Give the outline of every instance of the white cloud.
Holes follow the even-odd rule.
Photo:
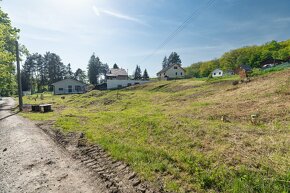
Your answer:
[[[130,21],[144,25],[149,26],[147,23],[135,17],[130,16],[125,14],[113,11],[103,9],[99,9],[95,6],[92,7],[92,8],[94,12],[97,16],[100,16],[101,13],[103,13],[110,16],[120,19]]]

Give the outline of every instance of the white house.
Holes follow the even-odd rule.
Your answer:
[[[52,84],[53,88],[53,92],[55,95],[64,94],[77,94],[86,92],[86,84],[76,80],[70,79],[66,79],[59,81]]]
[[[130,86],[144,84],[150,82],[147,80],[131,80],[127,79],[129,80],[107,80],[107,88],[108,90],[122,88]]]
[[[111,68],[113,69],[110,69],[108,73],[106,75],[106,79],[109,80],[128,80],[128,74],[126,70],[121,68],[119,69]]]
[[[122,88],[134,85],[143,84],[148,82],[150,81],[140,80],[133,80],[129,79],[128,74],[125,69],[120,68],[122,69],[116,69],[112,68],[106,76],[107,89],[109,90],[114,89]]]
[[[215,69],[211,74],[212,74],[212,77],[222,77],[224,74],[223,70],[219,69]]]
[[[159,72],[158,71],[157,75],[160,80],[164,80],[180,78],[184,78],[185,74],[185,70],[178,64],[174,64],[172,65],[171,65],[163,69]]]

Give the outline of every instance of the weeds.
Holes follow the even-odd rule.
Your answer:
[[[280,94],[289,82],[289,70],[279,72],[258,78],[247,84],[237,85],[239,89],[231,90],[233,77],[229,80],[214,80],[206,81],[193,79],[164,82],[156,82],[118,91],[94,91],[81,95],[67,95],[64,100],[59,96],[45,95],[42,103],[52,103],[54,111],[46,114],[40,113],[23,113],[23,116],[36,120],[55,120],[55,126],[61,128],[65,131],[82,131],[92,143],[98,143],[115,158],[124,161],[132,166],[143,178],[158,184],[163,184],[167,190],[178,192],[289,192],[290,170],[290,156],[289,125],[290,95]],[[261,123],[256,125],[251,125],[251,115],[259,112]],[[24,101],[31,104],[39,102],[26,97]],[[221,122],[221,117],[226,115],[230,121]],[[281,92],[277,93],[279,86],[283,88]]]

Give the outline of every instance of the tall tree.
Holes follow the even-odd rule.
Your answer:
[[[36,89],[39,77],[39,69],[42,69],[42,62],[40,58],[43,57],[37,53],[35,53],[33,54],[28,56],[23,66],[23,73],[24,73],[23,77],[26,77],[26,80],[25,80],[23,85],[31,90],[31,91],[33,94]],[[28,82],[28,85],[24,85],[27,84]]]
[[[145,80],[149,80],[149,76],[146,68],[143,73],[142,79]]]
[[[79,67],[74,74],[74,79],[75,79],[82,82],[86,82],[86,74],[83,70],[82,71]]]
[[[62,62],[60,56],[54,53],[47,52],[44,56],[44,62],[47,69],[48,84],[51,84],[60,80],[62,80],[65,78],[66,72],[66,68],[64,64]]]
[[[182,62],[181,61],[180,57],[176,52],[172,52],[168,58],[167,66],[168,65],[169,66],[175,64],[179,64],[180,66]]]
[[[74,77],[74,73],[73,73],[71,68],[71,64],[69,63],[66,67],[66,78],[69,78],[70,79]]]
[[[94,55],[96,54],[93,54],[90,59],[88,65],[87,70],[88,68],[88,79],[90,83],[94,85],[98,84],[98,79],[102,71],[102,64],[99,58]]]
[[[113,65],[113,69],[119,69],[118,65],[116,63]]]
[[[167,67],[168,65],[168,60],[166,56],[165,56],[162,63],[162,67],[163,69]]]
[[[134,79],[137,80],[141,80],[142,78],[141,72],[141,68],[137,65],[134,73]]]
[[[13,27],[12,27],[10,19],[7,14],[2,11],[1,6],[0,9],[0,95],[11,95],[15,90],[16,86],[15,75],[15,67],[13,64],[15,60],[15,42],[18,38],[18,36],[19,30]]]

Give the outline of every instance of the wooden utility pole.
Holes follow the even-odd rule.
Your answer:
[[[20,70],[20,65],[19,50],[19,45],[17,40],[16,43],[16,56],[17,68],[17,72],[18,86],[18,90],[19,106],[19,111],[22,111],[23,109],[22,91],[21,75]]]

